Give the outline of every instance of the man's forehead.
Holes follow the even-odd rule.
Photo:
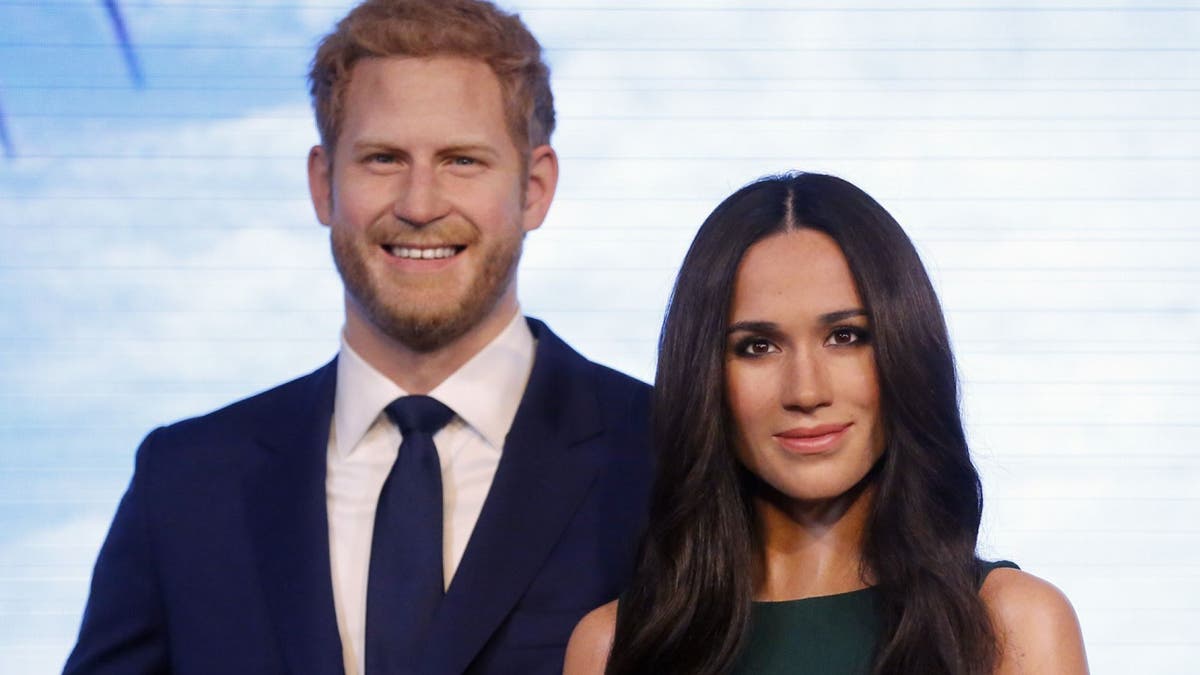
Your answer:
[[[499,79],[489,64],[482,59],[453,55],[411,56],[397,55],[399,56],[369,56],[359,59],[349,70],[349,81],[352,87],[356,82],[367,84],[395,78],[403,79],[425,77],[458,81],[462,80],[493,83],[499,90]]]
[[[502,91],[498,80],[485,63],[458,58],[438,57],[430,59],[418,59],[410,57],[372,58],[356,64],[343,103],[347,115],[377,110],[390,114],[426,114],[459,117],[466,121],[480,121],[467,117],[479,116],[486,118],[498,116],[500,122],[504,121]]]
[[[427,58],[407,57],[372,57],[355,64],[352,81],[342,102],[343,121],[338,145],[398,146],[418,143],[440,151],[455,147],[486,147],[497,153],[520,152],[520,146],[513,137],[499,82],[489,66],[482,60],[445,56]]]

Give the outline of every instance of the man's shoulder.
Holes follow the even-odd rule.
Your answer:
[[[160,442],[195,444],[206,444],[239,436],[248,436],[262,429],[282,425],[307,424],[323,398],[328,399],[326,415],[332,412],[332,395],[336,366],[336,359],[309,373],[241,399],[207,413],[187,418],[160,427],[150,434]]]
[[[649,397],[651,387],[644,382],[613,368],[593,361],[582,355],[552,331],[543,323],[535,319],[528,319],[533,333],[539,342],[538,356],[544,355],[555,362],[554,366],[565,371],[558,374],[585,379],[600,397],[630,397],[641,400]]]
[[[608,366],[585,359],[587,368],[598,389],[618,395],[626,395],[649,396],[651,389],[650,385],[632,376]]]

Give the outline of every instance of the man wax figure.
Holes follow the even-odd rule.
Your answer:
[[[308,156],[310,191],[318,220],[330,229],[333,255],[345,287],[345,323],[338,358],[312,373],[209,414],[154,430],[137,452],[135,472],[99,555],[77,644],[64,669],[68,673],[559,673],[570,630],[585,612],[617,596],[631,572],[650,481],[646,385],[584,359],[539,322],[520,315],[515,272],[525,234],[541,225],[556,190],[558,158],[547,142],[555,124],[552,97],[540,46],[517,17],[475,0],[369,0],[353,10],[319,46],[310,77],[321,142]]]

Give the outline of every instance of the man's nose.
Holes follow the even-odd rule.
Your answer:
[[[415,164],[405,173],[393,206],[393,213],[396,218],[414,227],[421,227],[435,221],[444,216],[448,208],[442,187],[434,167]]]

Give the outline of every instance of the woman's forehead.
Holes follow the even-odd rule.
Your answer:
[[[828,234],[812,229],[798,229],[775,234],[761,240],[748,249],[739,266],[735,280],[732,307],[734,315],[759,312],[768,314],[791,313],[814,316],[861,306],[861,301],[847,261],[839,246]]]

